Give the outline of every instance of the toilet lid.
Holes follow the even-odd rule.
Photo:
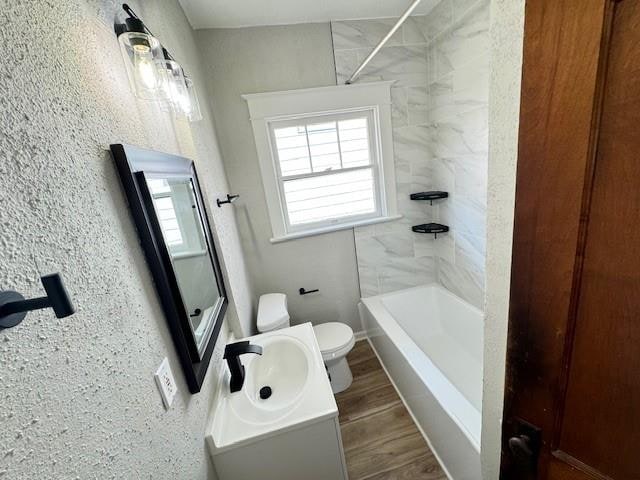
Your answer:
[[[332,353],[345,347],[353,339],[353,331],[348,325],[336,322],[331,322],[329,323],[320,324],[313,327],[320,349],[323,354]]]

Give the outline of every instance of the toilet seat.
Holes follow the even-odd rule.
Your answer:
[[[355,343],[355,339],[352,329],[346,324],[335,322],[320,324],[313,327],[322,355],[324,362],[345,356],[353,347]]]

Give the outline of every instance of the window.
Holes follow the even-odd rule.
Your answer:
[[[149,179],[148,184],[153,198],[156,211],[161,227],[165,241],[171,249],[179,247],[183,244],[183,239],[176,213],[173,200],[171,194],[171,188],[168,182],[163,179]]]
[[[206,254],[204,235],[200,226],[191,180],[181,178],[171,179],[149,178],[147,184],[151,194],[164,239],[170,251],[172,258],[181,258]]]
[[[175,247],[183,245],[183,240],[173,202],[171,196],[156,196],[154,199],[158,216],[166,242],[169,247]]]
[[[395,187],[390,122],[390,82],[377,82],[373,84],[352,85],[244,96],[249,103],[267,203],[273,230],[274,242],[398,218],[395,214]]]
[[[375,151],[370,142],[373,136],[370,127],[373,123],[371,110],[344,114],[312,116],[286,121],[276,121],[269,124],[272,141],[272,154],[276,160],[280,194],[284,201],[287,229],[293,231],[313,225],[317,226],[338,224],[347,220],[370,218],[380,216],[380,201],[376,187],[377,179]]]

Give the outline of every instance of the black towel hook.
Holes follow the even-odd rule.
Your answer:
[[[223,205],[226,204],[231,204],[237,200],[240,196],[239,194],[228,194],[226,195],[227,199],[226,200],[222,200],[218,199],[216,201],[219,208]]]
[[[24,296],[17,292],[13,291],[0,291],[0,329],[11,328],[21,323],[29,311],[46,308],[52,308],[57,318],[63,318],[71,315],[75,312],[75,308],[70,298],[59,273],[41,276],[42,283],[47,294],[46,296],[27,300]]]

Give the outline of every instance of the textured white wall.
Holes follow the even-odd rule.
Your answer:
[[[482,455],[483,478],[487,480],[497,480],[499,471],[502,410],[503,406],[505,364],[512,242],[519,115],[524,11],[525,0],[491,0],[491,71],[490,86],[489,155],[487,225],[486,310],[484,338],[484,370],[482,426]]]
[[[21,479],[46,478],[215,478],[204,444],[204,430],[220,364],[219,347],[200,395],[189,394],[108,148],[111,142],[125,142],[195,158],[208,200],[229,191],[208,109],[192,31],[176,0],[131,2],[151,28],[194,77],[203,105],[205,120],[191,126],[132,98],[112,25],[117,1],[105,0],[26,2],[0,0],[0,79],[0,287],[18,290],[29,297],[42,295],[39,275],[60,270],[78,310],[74,316],[57,320],[50,310],[30,313],[20,326],[0,332],[0,478]],[[234,299],[227,318],[235,325],[251,321],[251,290],[247,281],[232,209],[219,209],[209,204]],[[164,356],[168,356],[180,389],[172,410],[165,412],[152,376]],[[218,345],[222,347],[228,330],[225,326]]]
[[[273,244],[269,242],[272,234],[247,105],[240,94],[285,90],[336,84],[329,24],[308,24],[274,27],[198,30],[196,36],[203,58],[208,90],[213,99],[213,109],[226,169],[233,192],[242,195],[235,204],[241,236],[251,277],[257,294],[280,292],[287,294],[293,323],[339,321],[351,325],[355,332],[361,329],[357,309],[359,293],[353,229]],[[297,291],[300,287],[321,289],[319,294],[300,296]]]

